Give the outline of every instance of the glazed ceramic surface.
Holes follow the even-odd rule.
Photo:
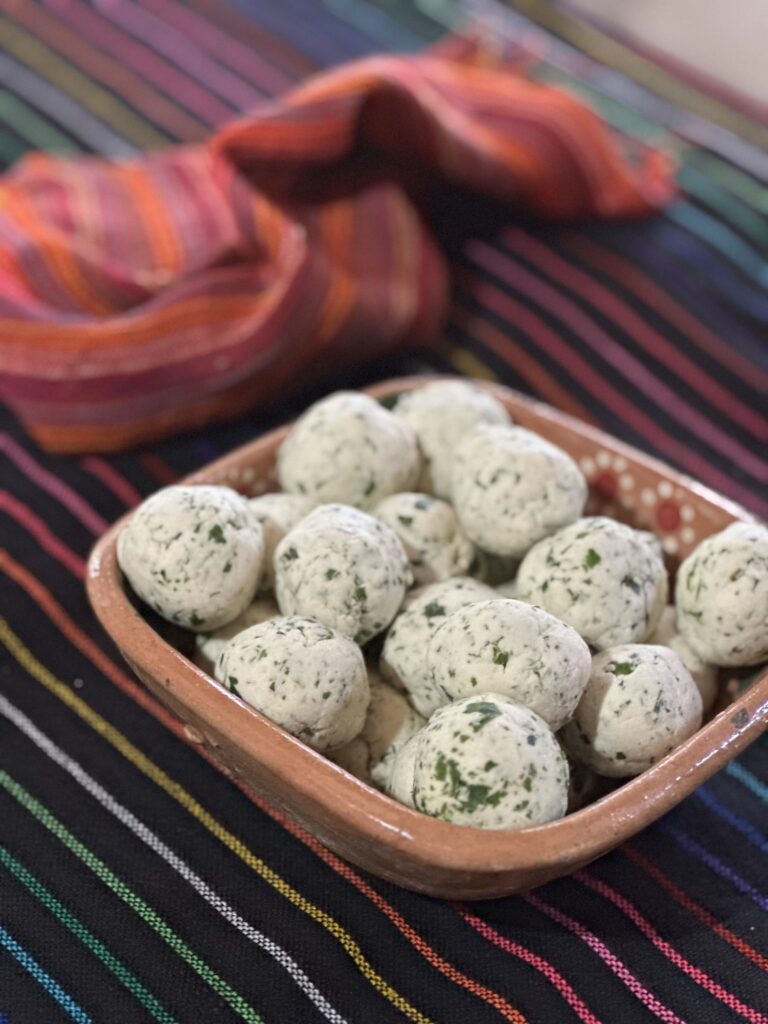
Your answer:
[[[282,730],[214,682],[151,626],[128,596],[116,559],[116,538],[128,517],[121,519],[96,545],[90,557],[87,590],[96,614],[142,682],[188,726],[188,734],[206,746],[225,767],[343,857],[378,876],[419,892],[454,898],[491,898],[531,888],[593,861],[661,816],[751,743],[768,725],[768,670],[745,689],[739,678],[725,679],[716,713],[696,734],[651,769],[578,812],[544,826],[518,831],[487,831],[449,824],[415,812],[359,781]],[[604,513],[653,531],[661,538],[671,571],[705,537],[738,520],[753,518],[747,512],[701,485],[594,428],[509,389],[479,382],[505,405],[516,423],[535,431],[568,451],[579,463],[592,488],[587,514]],[[186,478],[183,483],[224,483],[250,496],[277,489],[274,472],[277,447],[290,428],[284,427],[253,441]],[[367,391],[379,399],[422,386],[433,378],[412,377],[380,383]]]

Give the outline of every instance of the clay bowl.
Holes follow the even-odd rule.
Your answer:
[[[768,726],[768,671],[741,693],[738,680],[724,681],[719,712],[690,739],[648,771],[581,810],[557,822],[520,831],[488,831],[452,825],[415,812],[372,789],[286,733],[216,683],[164,639],[137,610],[126,591],[116,560],[116,538],[127,517],[123,518],[96,544],[89,561],[87,589],[97,616],[139,678],[172,711],[224,766],[341,856],[376,875],[410,889],[437,896],[468,899],[498,897],[531,888],[572,871],[601,856],[664,814],[751,743]],[[484,384],[508,409],[515,421],[560,445],[579,462],[591,485],[590,512],[602,511],[656,532],[661,538],[672,569],[704,537],[750,515],[730,501],[592,427],[506,388]],[[250,496],[276,489],[273,471],[277,447],[289,428],[284,427],[253,441],[186,478],[185,483],[225,483]],[[433,378],[410,378],[382,382],[367,391],[378,399],[418,387]]]

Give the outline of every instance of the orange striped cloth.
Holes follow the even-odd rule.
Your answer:
[[[22,160],[0,183],[0,392],[41,446],[54,451],[110,451],[232,416],[279,392],[320,364],[363,359],[438,335],[449,290],[446,263],[417,208],[437,184],[473,189],[547,219],[645,215],[667,201],[672,191],[670,170],[663,155],[652,151],[638,167],[622,158],[602,123],[582,102],[558,89],[534,83],[471,40],[458,39],[418,56],[368,58],[326,73],[220,131],[206,147],[183,147],[125,162],[32,155]]]

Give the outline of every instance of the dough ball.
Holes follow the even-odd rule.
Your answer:
[[[386,524],[356,508],[337,504],[319,506],[282,539],[275,552],[275,588],[278,604],[283,614],[308,616],[363,643],[387,627],[395,616],[412,581],[408,559],[398,538]]]
[[[681,635],[690,647],[703,661],[722,666],[744,666],[757,665],[768,660],[768,527],[755,523],[734,523],[723,531],[704,540],[681,565],[678,572],[676,590],[677,625]]]
[[[405,492],[390,496],[376,506],[373,514],[389,525],[399,537],[408,556],[416,583],[422,585],[466,574],[474,559],[474,546],[461,529],[452,507],[445,501],[422,493]]]
[[[394,758],[400,749],[425,723],[425,719],[414,710],[402,692],[396,690],[385,682],[375,670],[368,672],[371,698],[363,728],[359,735],[347,745],[333,755],[333,760],[366,782],[384,787],[388,780]]]
[[[645,641],[653,632],[667,600],[668,581],[663,561],[655,545],[649,542],[646,535],[614,520],[602,516],[581,519],[536,544],[524,558],[517,576],[520,599],[538,605],[575,628],[591,646],[601,650],[622,643]]]
[[[457,824],[492,829],[516,829],[543,824],[563,816],[567,808],[569,775],[567,760],[556,739],[544,721],[532,711],[496,693],[483,692],[453,703],[437,711],[417,737],[413,787],[414,807],[423,812]]]
[[[388,778],[385,782],[386,791],[395,799],[410,807],[414,807],[413,796],[415,763],[418,747],[419,732],[406,742],[394,756]]]
[[[196,635],[195,663],[209,674],[213,674],[215,664],[224,647],[236,635],[249,627],[279,616],[280,612],[277,606],[271,598],[264,597],[256,599],[235,619],[211,633],[200,633]]]
[[[274,588],[274,576],[273,559],[275,550],[282,537],[297,525],[317,504],[303,495],[277,492],[265,494],[249,500],[249,504],[252,511],[262,526],[265,547],[264,560],[264,570],[261,589],[269,591]]]
[[[514,600],[496,598],[455,611],[439,626],[429,642],[427,662],[434,683],[449,701],[470,696],[476,692],[492,691],[533,710],[554,730],[559,729],[573,714],[589,677],[591,665],[590,650],[574,629],[537,607]]]
[[[408,426],[371,398],[359,393],[341,391],[333,394],[313,405],[299,418],[278,452],[277,473],[282,490],[307,496],[315,503],[340,502],[367,509],[372,508],[386,496],[415,487],[421,471],[421,459],[415,435]]]
[[[715,703],[718,692],[718,670],[716,666],[706,663],[693,651],[677,630],[675,606],[667,605],[664,610],[654,633],[649,639],[649,643],[671,648],[678,654],[693,678],[699,690],[705,715]]]
[[[535,543],[581,516],[587,497],[587,483],[579,468],[567,453],[539,436],[520,427],[484,425],[477,427],[464,437],[456,450],[452,475],[452,499],[458,519],[470,539],[482,549],[503,556],[522,557]]]
[[[463,577],[448,580],[425,587],[409,595],[404,610],[397,616],[384,641],[380,664],[382,675],[393,685],[406,690],[413,706],[426,718],[447,701],[445,694],[434,685],[427,663],[427,650],[430,639],[442,622],[455,611],[477,602],[487,600],[495,596],[493,589],[474,579]]]
[[[247,629],[230,640],[221,653],[215,666],[216,678],[227,688],[285,730],[319,751],[331,750],[348,742],[361,731],[365,720],[370,694],[365,664],[359,647],[346,636],[311,619],[294,616],[272,619]]]
[[[451,494],[451,478],[456,447],[461,438],[479,424],[509,424],[510,417],[503,405],[487,391],[465,380],[440,380],[406,393],[399,397],[393,411],[395,416],[409,426],[416,435],[425,461],[419,489],[450,500]]]
[[[148,497],[135,511],[118,537],[117,557],[120,567],[136,594],[165,619],[195,631],[209,632],[236,618],[249,604],[258,586],[262,570],[264,546],[262,529],[249,507],[247,500],[227,486],[169,486]]]
[[[627,777],[640,774],[678,746],[699,728],[702,718],[702,703],[698,688],[678,655],[669,648],[654,645],[626,644],[607,649],[593,658],[592,673],[573,720],[560,734],[569,754],[597,772],[610,777]]]

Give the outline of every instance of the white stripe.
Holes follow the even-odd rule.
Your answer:
[[[113,158],[129,156],[137,152],[137,147],[119,136],[108,127],[37,74],[7,55],[0,54],[0,82],[16,94],[28,100],[49,118],[79,139],[96,152]]]
[[[33,724],[28,717],[0,694],[0,712],[7,718],[53,761],[66,771],[107,810],[172,867],[186,881],[223,917],[252,942],[271,955],[290,975],[322,1014],[334,1024],[347,1024],[346,1020],[327,1000],[287,952],[244,919],[185,862],[152,831],[106,791],[82,766],[63,751]]]

